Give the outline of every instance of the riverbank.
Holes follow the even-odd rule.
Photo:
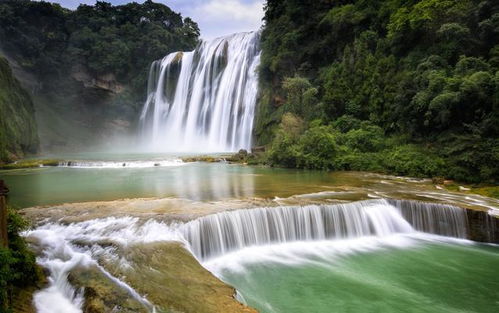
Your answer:
[[[427,176],[422,173],[420,175],[412,176],[412,178],[424,178],[431,179],[434,184],[440,188],[443,188],[449,191],[481,195],[484,196],[499,199],[499,185],[482,183],[470,184],[470,183],[451,180],[441,176],[433,177]],[[264,152],[261,148],[257,153],[249,153],[245,150],[242,150],[223,159],[232,163],[247,165],[255,165],[288,168],[288,167],[274,163],[269,160],[269,155]],[[379,168],[376,170],[367,170],[367,172],[385,175],[399,175],[400,171],[391,170],[388,168]],[[351,168],[351,170],[357,170],[362,171],[362,167],[358,168]],[[215,161],[209,160],[209,162],[217,162]],[[411,178],[411,176],[407,176],[407,178]],[[199,161],[203,161],[201,158]]]
[[[46,166],[58,166],[61,161],[60,160],[42,159],[24,159],[26,160],[21,160],[10,163],[8,163],[0,164],[0,170],[25,169],[28,168],[34,168]]]
[[[269,166],[261,152],[254,154],[248,154],[245,150],[235,154],[224,154],[195,156],[169,160],[136,161],[131,163],[127,161],[83,161],[69,161],[65,159],[28,159],[5,165],[0,165],[6,178],[24,175],[31,175],[30,169],[54,170],[54,176],[56,171],[61,173],[61,179],[67,181],[62,187],[71,192],[71,180],[63,173],[90,178],[93,168],[83,169],[88,172],[80,171],[59,172],[65,168],[69,169],[74,168],[94,167],[95,170],[105,171],[107,166],[110,170],[107,174],[112,176],[121,175],[117,171],[122,168],[134,171],[133,167],[143,168],[152,167],[147,177],[155,180],[161,177],[160,173],[167,173],[166,178],[172,175],[169,167],[176,168],[181,165],[188,167],[184,169],[177,169],[178,175],[177,179],[186,183],[195,177],[205,180],[209,178],[197,170],[190,170],[189,164],[199,168],[204,168],[208,175],[227,172],[227,164],[238,167],[237,171],[232,170],[228,173],[217,178],[228,183],[237,172],[243,174],[282,173],[289,172],[293,185],[292,190],[296,189],[298,194],[300,189],[298,185],[302,182],[296,180],[300,176],[309,181],[311,176],[317,177],[317,183],[327,183],[329,177],[338,176],[333,180],[345,179],[351,184],[355,175],[368,177],[372,175],[381,177],[387,176],[402,180],[424,180],[430,189],[443,190],[453,193],[465,195],[477,195],[499,199],[499,186],[484,184],[468,184],[446,179],[442,177],[424,178],[393,176],[386,172],[317,171],[309,170],[310,174],[306,174],[306,170],[287,169]],[[106,199],[96,199],[93,194],[100,194],[110,186],[105,188],[95,189],[86,199],[87,201],[100,200],[116,200],[127,197],[140,198],[144,197],[187,196],[179,189],[172,193],[156,193],[152,192],[127,194],[120,191],[116,196]],[[239,181],[238,188],[246,186],[251,189],[240,191],[251,197],[253,181],[266,185],[266,183],[255,177],[242,176],[235,179]],[[31,188],[28,193],[51,187],[37,185]],[[319,188],[304,187],[309,192],[315,192],[324,191]],[[204,189],[194,180],[190,188]],[[60,201],[79,202],[85,198],[62,200]],[[47,181],[46,184],[58,184],[61,180]],[[54,188],[51,192],[58,193],[61,189]],[[289,183],[285,181],[280,182],[285,186]],[[223,191],[228,196],[233,192]],[[159,171],[153,178],[153,171]],[[31,202],[26,206],[31,206],[36,203]],[[16,172],[16,170],[28,170],[23,172]],[[97,180],[96,185],[103,184]],[[210,179],[209,185],[215,182]],[[27,188],[23,184],[20,188]],[[214,184],[211,188],[218,188]],[[359,173],[353,175],[348,173]],[[187,186],[181,188],[187,189]]]

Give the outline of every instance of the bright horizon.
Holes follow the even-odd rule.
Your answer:
[[[262,19],[264,14],[263,7],[265,0],[154,0],[154,2],[165,4],[174,11],[180,13],[184,18],[189,17],[198,23],[201,33],[200,37],[204,40],[208,40],[234,33],[252,31],[258,30],[262,24]],[[91,5],[95,4],[96,0],[50,0],[47,2],[57,3],[66,8],[75,9],[81,4],[87,4]],[[133,1],[121,0],[106,0],[116,6],[132,2],[144,3],[144,0]]]

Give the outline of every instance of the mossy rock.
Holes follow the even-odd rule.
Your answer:
[[[0,169],[16,169],[29,168],[33,168],[45,166],[58,166],[60,162],[59,160],[20,160],[22,161],[17,161],[12,163],[4,164],[0,164]]]
[[[96,313],[115,312],[115,311],[127,313],[138,312],[149,312],[148,308],[138,301],[133,298],[127,291],[118,286],[101,272],[97,267],[92,266],[87,268],[79,267],[71,271],[68,276],[68,280],[75,288],[84,288],[84,303],[82,309],[84,313]]]
[[[182,158],[182,161],[186,163],[199,162],[213,163],[222,162],[224,161],[224,158],[217,157],[211,156],[196,156],[192,157],[186,157]]]
[[[146,294],[149,301],[153,303],[158,311],[164,312],[209,313],[229,312],[234,313],[256,313],[256,311],[238,302],[234,297],[235,289],[222,282],[201,265],[180,243],[155,243],[127,248],[126,259],[133,261],[133,268],[116,273],[122,276],[141,294]]]

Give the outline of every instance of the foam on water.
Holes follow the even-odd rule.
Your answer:
[[[465,239],[453,238],[416,232],[403,234],[394,234],[382,237],[374,236],[360,237],[354,239],[310,241],[300,241],[281,244],[273,244],[261,246],[255,246],[249,247],[219,256],[202,262],[203,266],[219,277],[223,277],[225,271],[236,272],[242,272],[246,271],[246,267],[253,264],[278,264],[287,266],[310,265],[330,268],[336,261],[353,254],[366,253],[387,249],[403,249],[412,248],[424,245],[426,243],[450,243],[464,245],[471,245],[475,243]]]
[[[83,296],[83,290],[76,290],[69,282],[67,278],[70,271],[77,267],[84,267],[95,266],[107,277],[111,279],[114,283],[122,288],[151,311],[155,311],[152,304],[124,282],[113,276],[96,262],[92,248],[78,246],[72,243],[77,240],[88,241],[90,247],[99,241],[105,239],[117,240],[120,235],[126,234],[125,225],[132,220],[128,218],[116,219],[110,218],[103,220],[95,220],[68,225],[52,224],[46,224],[34,230],[25,232],[24,236],[34,238],[44,253],[36,259],[38,263],[49,270],[48,286],[34,295],[34,303],[38,312],[65,313],[82,312]],[[126,244],[126,240],[121,242]]]

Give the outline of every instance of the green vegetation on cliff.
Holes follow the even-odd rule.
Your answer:
[[[20,84],[13,75],[8,63],[4,58],[0,57],[0,163],[9,161],[23,156],[27,153],[33,153],[37,151],[38,145],[38,137],[34,113],[34,109],[32,101],[28,93],[22,88]]]
[[[23,312],[22,307],[27,306],[27,311],[31,311],[32,293],[39,288],[43,281],[43,274],[40,268],[36,265],[35,256],[28,247],[24,238],[20,236],[20,232],[27,227],[27,223],[13,208],[8,208],[8,230],[9,248],[0,247],[0,312]]]
[[[184,18],[166,6],[149,0],[141,4],[135,3],[114,6],[109,3],[98,1],[93,5],[82,4],[75,10],[69,10],[48,2],[23,0],[0,0],[0,47],[4,53],[16,62],[21,70],[35,77],[26,83],[33,94],[39,123],[42,148],[59,150],[72,145],[87,147],[106,134],[115,131],[124,132],[133,127],[146,96],[148,72],[151,63],[171,52],[179,50],[191,50],[198,44],[199,28],[190,18]]]
[[[360,170],[371,170],[417,176],[431,176],[440,175],[468,182],[497,182],[499,174],[499,4],[495,1],[464,0],[376,1],[316,1],[312,2],[267,0],[265,16],[266,25],[262,35],[262,62],[260,71],[262,95],[255,130],[259,143],[271,146],[268,155],[270,164],[292,167]]]
[[[181,15],[172,11],[166,6],[149,0],[142,4],[134,3],[116,6],[98,0],[94,6],[82,4],[74,11],[63,8],[57,4],[25,0],[9,0],[0,2],[0,37],[3,49],[15,57],[24,68],[36,74],[40,78],[49,78],[55,81],[42,87],[51,89],[74,71],[76,67],[81,66],[92,76],[113,74],[119,83],[130,83],[143,91],[147,77],[147,71],[152,61],[164,57],[166,53],[178,50],[192,49],[198,42],[199,30],[196,24],[189,18],[182,19]]]

